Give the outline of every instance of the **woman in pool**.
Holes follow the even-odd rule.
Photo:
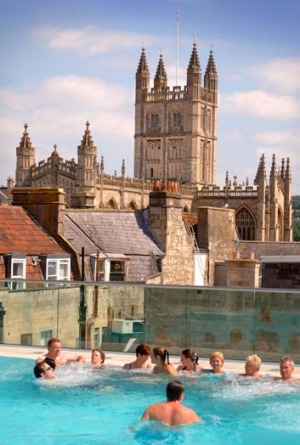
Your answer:
[[[205,371],[218,375],[223,375],[225,372],[222,368],[224,364],[224,360],[225,361],[223,353],[216,351],[210,355],[210,364],[212,368],[212,369]]]
[[[170,364],[169,359],[169,354],[167,350],[160,347],[154,347],[151,356],[151,360],[154,365],[153,372],[154,374],[165,373],[169,375],[175,375],[177,374],[176,370],[172,364]]]
[[[245,373],[239,375],[246,377],[259,378],[263,377],[262,376],[259,372],[261,364],[262,361],[260,357],[255,354],[248,356],[245,361]]]
[[[103,365],[105,361],[105,354],[100,348],[96,348],[92,350],[91,359],[91,363],[93,367],[103,367]]]
[[[151,369],[152,365],[148,363],[147,362],[151,355],[151,347],[147,344],[141,344],[137,346],[136,351],[136,360],[130,363],[126,363],[123,367],[123,369],[131,370],[134,369]]]
[[[190,349],[185,349],[181,352],[181,356],[180,360],[182,364],[178,366],[177,371],[195,372],[200,371],[202,372],[202,369],[200,365],[198,365],[198,361],[199,359],[198,354],[191,349],[189,348]]]

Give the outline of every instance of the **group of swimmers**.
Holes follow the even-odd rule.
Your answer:
[[[225,362],[223,353],[216,351],[211,354],[209,360],[211,368],[205,369],[199,365],[199,358],[197,353],[191,349],[185,349],[181,352],[180,361],[180,365],[176,368],[170,363],[168,351],[161,347],[156,347],[152,349],[148,344],[142,344],[137,346],[135,360],[124,365],[122,369],[129,370],[152,370],[153,374],[158,374],[163,373],[174,376],[186,373],[209,373],[217,375],[225,375],[226,371],[223,368]],[[159,420],[169,426],[173,425],[200,422],[201,419],[193,410],[181,405],[184,395],[184,385],[178,380],[174,380],[169,382],[166,388],[166,401],[152,405],[146,409],[142,417],[145,420]],[[36,378],[54,379],[56,366],[65,365],[72,362],[85,362],[85,356],[78,354],[68,354],[62,353],[61,344],[60,339],[52,337],[48,342],[48,352],[43,356],[38,358],[34,370],[34,374]],[[260,372],[262,360],[258,355],[254,354],[248,356],[245,361],[245,372],[239,375],[245,377],[258,379],[264,377]],[[294,367],[294,360],[289,356],[283,356],[279,364],[281,377],[276,378],[285,381],[300,381],[300,378],[293,377]],[[104,368],[105,354],[100,348],[94,348],[91,353],[91,366],[97,368]],[[151,357],[151,364],[148,362]]]

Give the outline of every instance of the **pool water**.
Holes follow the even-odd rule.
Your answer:
[[[124,370],[114,367],[96,371],[82,364],[58,368],[55,381],[49,382],[42,379],[35,379],[32,372],[34,364],[33,360],[0,357],[0,445],[7,445],[84,445],[187,444],[224,445],[283,444],[289,440],[296,444],[300,444],[300,383],[285,383],[268,378],[261,380],[244,379],[233,374],[226,377],[181,375],[177,377],[186,385],[184,404],[194,409],[203,419],[205,423],[170,428],[151,422],[140,422],[139,419],[148,405],[165,399],[165,386],[169,380],[167,376],[162,377],[149,374]]]

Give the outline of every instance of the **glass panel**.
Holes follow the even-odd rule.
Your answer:
[[[14,260],[12,260],[12,263],[13,269],[11,278],[24,278],[24,261],[20,262],[18,262]]]

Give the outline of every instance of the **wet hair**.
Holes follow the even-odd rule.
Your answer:
[[[58,338],[54,337],[51,337],[48,341],[47,345],[49,349],[52,345],[52,344],[58,342],[56,343],[61,343],[61,342]]]
[[[141,355],[151,355],[151,347],[147,344],[142,343],[136,347],[136,356]]]
[[[179,381],[178,380],[174,380],[174,381],[169,382],[166,388],[166,396],[168,401],[176,401],[180,400],[181,395],[184,393],[184,388],[183,384]]]
[[[192,349],[188,348],[189,349],[184,349],[181,353],[185,358],[189,359],[193,362],[195,369],[198,364],[198,360],[199,360],[198,354],[194,351]]]
[[[250,355],[246,358],[245,363],[250,363],[254,365],[256,370],[259,371],[262,361],[260,357],[258,355],[254,354],[252,355]]]
[[[224,364],[224,360],[225,361],[223,353],[218,351],[214,351],[216,352],[211,353],[210,358],[210,362],[215,358],[219,358],[222,362],[222,364]]]
[[[280,364],[287,362],[292,366],[294,367],[294,361],[291,356],[283,356],[280,360]]]
[[[44,363],[48,364],[51,368],[55,370],[56,366],[55,361],[52,359],[48,357],[47,356],[44,360]]]
[[[155,356],[159,356],[163,363],[166,364],[170,364],[169,359],[169,352],[161,347],[156,347],[154,348],[153,349],[153,355]]]
[[[46,360],[41,361],[43,362],[38,362],[35,366],[33,371],[36,378],[41,378],[43,373],[45,373],[45,368],[44,370],[45,364],[47,364]],[[48,362],[49,366],[52,366],[49,364]]]
[[[95,348],[92,350],[92,354],[94,351],[98,351],[100,353],[101,359],[101,364],[105,362],[105,353],[99,348]]]

